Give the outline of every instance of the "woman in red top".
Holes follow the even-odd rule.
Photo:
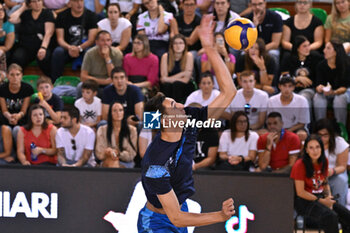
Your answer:
[[[54,125],[46,123],[45,118],[44,109],[40,105],[36,104],[30,107],[28,116],[28,124],[20,128],[17,138],[17,154],[18,158],[22,165],[35,165],[39,164],[44,165],[56,165],[57,161],[57,153],[55,139],[57,129]]]
[[[328,172],[328,161],[325,156],[324,147],[321,138],[316,135],[312,135],[306,139],[304,146],[304,153],[303,158],[298,160],[294,165],[292,169],[291,176],[294,180],[296,192],[295,208],[298,213],[302,215],[307,216],[318,222],[322,228],[327,233],[335,233],[339,232],[338,225],[338,221],[342,224],[343,233],[350,233],[350,211],[336,202],[331,194],[327,178]]]

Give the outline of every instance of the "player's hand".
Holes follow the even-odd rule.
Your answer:
[[[222,207],[221,214],[223,218],[223,221],[225,221],[231,218],[235,213],[234,206],[234,202],[232,198],[230,198],[228,199],[222,203]]]
[[[204,15],[202,18],[201,22],[199,27],[198,34],[199,37],[203,48],[208,47],[213,47],[214,43],[214,35],[213,33],[215,25],[214,18],[214,16],[210,15]]]

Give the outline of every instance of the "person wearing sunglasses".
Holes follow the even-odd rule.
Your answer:
[[[76,107],[72,106],[70,107],[66,107],[62,110],[61,115],[61,128],[58,128],[55,140],[56,140],[56,144],[58,157],[58,166],[81,167],[93,167],[96,165],[95,158],[93,154],[95,143],[95,134],[93,130],[88,126],[79,123],[80,115],[79,111]]]
[[[261,129],[264,125],[266,117],[267,105],[268,99],[268,95],[266,92],[256,88],[255,87],[256,82],[254,73],[251,71],[243,71],[239,77],[239,81],[242,88],[237,91],[237,95],[223,114],[223,118],[230,120],[234,113],[235,112],[240,110],[245,112],[249,118],[250,130],[257,130]]]

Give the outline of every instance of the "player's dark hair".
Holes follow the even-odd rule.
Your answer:
[[[317,161],[318,163],[322,165],[321,171],[323,175],[326,175],[327,167],[327,160],[325,154],[324,146],[322,141],[320,137],[319,136],[315,134],[311,134],[305,141],[303,151],[304,151],[303,155],[302,160],[305,166],[306,174],[307,177],[310,178],[313,176],[314,171],[314,167],[311,159],[309,155],[306,151],[307,146],[310,141],[315,140],[318,142],[321,148],[321,154]]]
[[[268,114],[267,118],[277,118],[277,117],[281,119],[282,121],[282,115],[278,112],[272,112]]]
[[[79,109],[74,106],[65,106],[62,111],[63,112],[67,112],[68,114],[71,118],[72,119],[76,118],[77,124],[79,121],[80,117],[80,113]]]
[[[159,112],[163,114],[165,110],[164,106],[162,104],[166,97],[162,92],[158,92],[156,95],[146,102],[144,109],[145,112],[157,112],[155,111],[159,110]]]
[[[94,92],[97,92],[98,90],[98,83],[94,80],[89,79],[85,81],[84,81],[82,85],[82,89],[86,89],[91,90]]]
[[[128,140],[132,148],[136,151],[136,145],[133,144],[130,137],[130,131],[129,127],[127,123],[127,117],[125,114],[125,110],[124,112],[124,116],[121,122],[121,127],[119,135],[118,144],[119,151],[123,151],[123,144],[124,138]],[[111,145],[112,139],[113,128],[112,107],[116,104],[120,104],[124,111],[124,108],[122,104],[120,102],[116,101],[117,102],[112,102],[109,106],[108,116],[107,123],[107,131],[106,133],[108,144]]]
[[[231,138],[232,142],[234,142],[236,138],[237,130],[237,126],[236,128],[237,121],[240,116],[244,116],[246,118],[247,122],[247,127],[245,131],[245,141],[248,141],[249,135],[249,130],[250,126],[249,123],[249,119],[247,115],[244,111],[238,111],[233,114],[233,115],[230,122]]]
[[[33,111],[37,109],[41,109],[43,112],[44,116],[44,120],[42,126],[43,129],[46,129],[48,126],[47,122],[45,118],[45,111],[43,107],[38,104],[36,104],[32,105],[29,109],[28,114],[27,118],[28,117],[27,123],[24,127],[27,131],[31,130],[33,126],[33,123],[31,119],[32,113]]]

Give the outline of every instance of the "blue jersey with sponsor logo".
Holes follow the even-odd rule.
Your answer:
[[[167,142],[161,139],[161,135],[160,132],[156,135],[151,144],[149,145],[142,161],[142,182],[148,201],[157,208],[163,208],[157,197],[157,194],[166,194],[173,189],[177,197],[180,204],[181,204],[188,198],[194,194],[195,190],[193,185],[192,168],[193,159],[195,152],[195,146],[198,130],[194,127],[189,127],[184,129],[181,139],[177,142]],[[186,116],[187,115],[194,119],[203,121],[207,120],[207,107],[199,108],[185,107]]]

